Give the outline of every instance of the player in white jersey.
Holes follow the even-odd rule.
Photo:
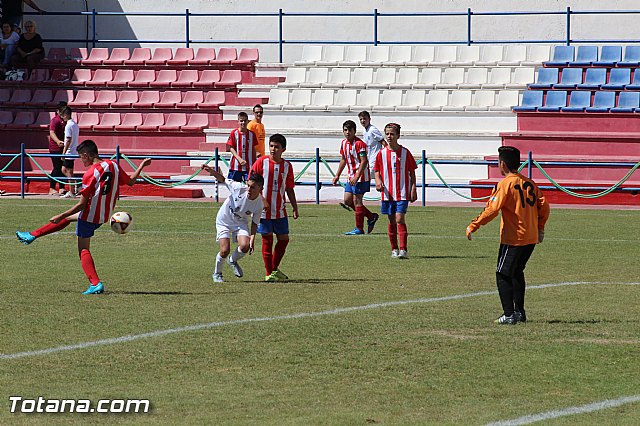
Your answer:
[[[371,117],[369,111],[363,110],[358,115],[359,121],[363,128],[363,132],[362,139],[367,146],[367,157],[369,160],[370,171],[372,178],[374,175],[373,168],[377,155],[386,143],[383,135],[377,127],[371,124]]]
[[[216,239],[219,243],[220,250],[216,257],[216,261],[213,276],[214,284],[223,282],[222,270],[225,260],[228,256],[228,262],[237,277],[242,277],[244,273],[237,262],[248,253],[253,253],[255,236],[264,206],[261,194],[264,184],[264,180],[262,176],[255,174],[251,174],[246,184],[229,179],[225,179],[223,175],[212,167],[203,164],[202,169],[206,170],[220,182],[225,184],[230,193],[229,197],[223,203],[216,216]],[[238,246],[229,257],[231,239],[238,241]],[[251,227],[249,230],[248,219],[251,220]]]

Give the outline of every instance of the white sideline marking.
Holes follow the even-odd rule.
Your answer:
[[[524,416],[516,419],[500,421],[488,424],[485,426],[514,426],[530,424],[536,422],[567,416],[592,412],[616,407],[640,401],[640,395],[635,395],[633,396],[623,397],[616,399],[612,399],[579,406],[570,407],[563,409],[550,411],[542,413]]]
[[[43,349],[9,354],[0,354],[0,360],[9,360],[50,354],[54,353],[114,344],[178,333],[216,328],[225,326],[261,322],[316,317],[330,315],[402,305],[457,300],[466,298],[496,294],[498,291],[483,291],[464,294],[439,297],[397,301],[393,301],[341,308],[316,312],[310,312],[267,317],[251,318],[198,324],[170,329],[160,330],[144,333],[105,339]],[[640,285],[640,283],[622,282],[617,283],[599,282],[563,282],[529,286],[527,290],[576,285]]]

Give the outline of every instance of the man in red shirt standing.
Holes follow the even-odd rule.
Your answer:
[[[248,172],[251,168],[256,158],[256,148],[258,144],[258,139],[255,133],[247,129],[248,121],[248,115],[244,112],[238,113],[238,128],[233,130],[230,135],[227,144],[232,155],[229,166],[229,171],[228,178],[238,182],[243,182],[247,180],[248,176]]]
[[[56,115],[51,119],[49,127],[49,152],[52,154],[62,154],[64,143],[65,126],[66,124],[60,115],[62,110],[67,107],[67,102],[62,101],[58,103]],[[49,181],[50,186],[49,195],[58,195],[56,188],[56,179],[65,178],[62,169],[63,161],[61,157],[52,156],[51,159],[53,167]],[[63,183],[59,183],[59,194],[64,196],[65,192]]]
[[[77,222],[76,232],[78,243],[78,251],[83,269],[90,282],[89,288],[82,294],[99,294],[104,292],[104,286],[97,274],[90,251],[90,242],[95,230],[99,228],[102,224],[109,221],[117,199],[120,186],[125,184],[130,186],[134,185],[142,170],[152,162],[150,158],[144,159],[130,178],[115,161],[100,159],[96,143],[90,140],[86,140],[77,146],[77,151],[83,164],[87,169],[82,178],[82,189],[80,193],[80,200],[70,209],[49,219],[49,223],[31,232],[15,232],[18,240],[27,245],[31,243],[37,238],[60,231],[69,225],[73,220]]]

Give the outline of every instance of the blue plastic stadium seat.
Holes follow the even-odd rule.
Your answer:
[[[529,84],[529,87],[534,89],[545,88],[551,88],[553,84],[558,84],[558,68],[541,68],[538,72],[538,78],[536,83]]]
[[[618,105],[615,107],[610,109],[610,112],[627,112],[629,113],[638,111],[640,108],[640,92],[621,92],[618,101]],[[609,93],[615,93],[614,91]]]
[[[574,60],[575,48],[574,46],[555,46],[553,55],[550,61],[545,62],[545,66],[565,66]]]
[[[609,79],[609,83],[602,85],[600,89],[609,90],[623,90],[626,86],[631,84],[631,68],[615,68],[611,70]]]
[[[572,91],[569,102],[569,106],[565,106],[561,107],[561,110],[567,112],[583,112],[587,108],[591,106],[591,91]]]
[[[577,53],[575,61],[570,62],[568,66],[589,66],[598,60],[598,46],[578,46]]]
[[[547,94],[545,105],[537,109],[538,113],[539,112],[561,111],[559,110],[567,105],[567,91],[548,91]]]
[[[624,60],[616,65],[624,67],[626,66],[631,67],[636,67],[640,65],[640,46],[636,45],[630,45],[625,48]]]
[[[634,74],[633,83],[626,85],[625,88],[627,90],[640,90],[640,71],[639,73],[637,68],[634,72]]]
[[[535,111],[538,107],[542,106],[544,92],[542,91],[529,90],[524,92],[522,100],[521,105],[512,107],[513,111]]]
[[[622,60],[622,46],[603,46],[601,52],[600,59],[592,64],[594,65],[599,66],[614,66]]]
[[[594,99],[593,106],[586,108],[586,112],[607,112],[615,106],[616,92],[610,91],[596,91]]]
[[[561,79],[560,83],[552,85],[554,89],[574,89],[577,85],[582,83],[583,68],[565,68],[562,73]]]
[[[583,84],[578,84],[576,88],[580,90],[585,89],[600,89],[601,85],[606,84],[606,80],[607,68],[587,68],[585,78]]]

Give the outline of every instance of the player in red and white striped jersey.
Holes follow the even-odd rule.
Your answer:
[[[345,185],[344,200],[344,204],[355,211],[355,219],[356,225],[353,230],[345,233],[345,235],[360,235],[364,234],[364,216],[368,219],[368,233],[372,232],[379,215],[371,212],[363,205],[363,197],[365,193],[369,192],[371,179],[369,163],[367,155],[368,145],[356,136],[356,124],[352,120],[348,120],[343,123],[343,133],[345,137],[341,144],[340,152],[341,158],[336,174],[333,179],[333,185],[337,185],[341,174],[345,167],[347,167],[348,180]]]
[[[80,193],[80,200],[70,209],[49,219],[49,223],[31,232],[16,232],[18,239],[25,244],[29,244],[37,238],[65,229],[72,222],[77,221],[76,234],[78,238],[78,250],[83,269],[90,282],[88,289],[82,294],[96,294],[104,292],[104,286],[97,274],[90,251],[90,242],[95,230],[110,219],[118,195],[119,185],[134,185],[142,170],[152,162],[149,158],[143,160],[131,177],[114,161],[100,159],[96,144],[91,140],[86,140],[77,146],[77,151],[84,166],[88,168],[82,179],[82,189]]]
[[[248,172],[256,159],[256,150],[258,143],[258,139],[255,133],[247,129],[248,121],[248,115],[244,112],[238,113],[238,128],[233,130],[230,134],[227,144],[232,155],[230,161],[228,178],[240,182],[246,181],[248,177]]]
[[[417,201],[417,191],[415,170],[417,166],[415,159],[408,149],[398,144],[398,140],[400,136],[400,125],[391,122],[385,128],[385,138],[388,144],[378,154],[375,161],[374,170],[377,190],[381,192],[381,212],[389,217],[388,234],[392,249],[392,257],[408,259],[407,246],[408,236],[405,217],[409,202]],[[398,248],[398,234],[400,238],[400,244]]]
[[[294,220],[299,217],[298,208],[294,189],[295,185],[292,166],[290,162],[283,159],[282,154],[286,149],[286,138],[280,134],[275,134],[269,137],[269,147],[270,155],[260,157],[253,165],[251,171],[264,177],[263,197],[267,205],[259,224],[257,232],[262,235],[262,252],[266,273],[265,281],[285,280],[289,278],[278,268],[284,255],[289,239],[289,231],[288,220],[285,205],[285,193],[292,207]],[[273,233],[276,234],[277,242],[274,250],[273,245]]]

